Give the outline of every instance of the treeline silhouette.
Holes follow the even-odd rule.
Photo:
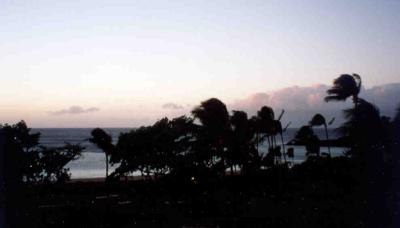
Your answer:
[[[293,164],[294,149],[284,143],[283,134],[291,123],[281,124],[284,109],[277,117],[272,107],[262,106],[255,116],[249,117],[245,111],[235,110],[230,115],[224,103],[216,98],[207,99],[191,111],[191,116],[181,116],[173,119],[163,118],[152,125],[141,127],[119,135],[118,141],[113,145],[111,135],[101,128],[93,129],[90,140],[106,154],[106,173],[105,186],[98,183],[65,183],[71,177],[64,165],[80,157],[83,148],[79,145],[68,144],[58,148],[46,148],[39,144],[40,133],[32,134],[23,120],[15,125],[1,125],[6,203],[6,227],[22,227],[30,223],[40,227],[108,227],[163,226],[237,226],[256,227],[260,226],[285,227],[390,227],[399,223],[390,217],[397,214],[398,209],[395,203],[399,183],[400,105],[393,119],[381,115],[374,105],[359,97],[361,86],[361,76],[345,74],[334,80],[332,88],[327,91],[326,102],[341,101],[351,98],[355,106],[344,111],[345,121],[338,130],[341,134],[340,143],[347,145],[346,153],[339,157],[332,157],[330,145],[335,145],[335,140],[329,140],[328,126],[334,122],[334,118],[327,122],[323,115],[317,114],[297,132],[294,141],[306,147],[307,160],[300,164]],[[63,202],[68,202],[45,217],[45,203],[51,204]],[[324,126],[326,138],[324,142],[314,133],[313,127]],[[129,182],[129,176],[139,171],[143,179]],[[97,194],[106,194],[106,204],[97,203]],[[267,144],[267,151],[260,153],[259,146],[263,143]],[[119,166],[109,175],[109,164]],[[321,145],[328,145],[328,152],[320,152]],[[80,201],[75,199],[77,195],[82,197]],[[87,223],[78,223],[81,218]],[[104,216],[103,220],[95,219]]]

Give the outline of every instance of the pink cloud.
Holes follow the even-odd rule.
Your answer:
[[[320,113],[329,118],[335,117],[337,119],[336,124],[340,124],[342,117],[342,110],[353,106],[350,100],[346,102],[331,102],[327,103],[323,100],[326,95],[326,90],[329,89],[329,85],[316,84],[311,86],[305,87],[294,86],[262,93],[255,93],[245,98],[236,100],[227,105],[231,110],[244,110],[250,115],[255,115],[260,108],[265,105],[272,107],[277,114],[283,109],[287,110],[284,116],[284,120],[293,122],[294,126],[299,126],[307,123],[315,113]],[[400,98],[398,98],[398,94],[400,94],[400,83],[396,84],[391,84],[380,86],[376,86],[366,90],[364,87],[360,96],[365,99],[377,105],[381,109],[381,114],[391,116],[394,112],[395,109],[400,102]]]

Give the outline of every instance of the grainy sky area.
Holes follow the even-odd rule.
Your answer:
[[[0,80],[2,87],[0,91],[0,122],[14,122],[24,118],[32,127],[105,127],[136,126],[149,123],[165,115],[172,116],[190,112],[191,108],[209,97],[217,97],[229,104],[252,94],[296,86],[305,87],[317,84],[331,84],[332,79],[343,73],[359,73],[366,88],[400,81],[400,0],[360,1],[286,1],[282,0],[272,1],[150,1],[102,1],[98,0],[76,1],[52,1],[0,0]]]

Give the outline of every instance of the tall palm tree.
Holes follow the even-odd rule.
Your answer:
[[[344,136],[350,139],[352,143],[353,151],[352,150],[353,155],[359,156],[368,152],[366,151],[372,151],[374,148],[378,150],[381,142],[380,141],[382,137],[382,123],[380,113],[378,108],[374,105],[360,98],[359,99],[359,103],[357,108],[348,109],[344,111],[346,122],[339,128],[339,132]]]
[[[254,151],[252,141],[254,137],[254,132],[251,127],[246,112],[242,111],[233,111],[232,117],[231,115],[230,120],[232,127],[232,136],[230,156],[231,164],[234,165],[240,165],[242,172],[245,166],[248,165],[249,159],[255,155],[251,153]]]
[[[228,138],[230,131],[230,127],[229,114],[225,104],[217,98],[212,98],[205,101],[201,102],[200,106],[196,107],[192,112],[193,116],[201,122],[202,128],[202,136],[211,147],[207,149],[211,152],[214,150],[215,154],[210,153],[212,161],[215,155],[220,157],[223,165],[225,165],[225,153],[224,149],[227,144]]]
[[[106,158],[106,179],[108,178],[109,162],[109,155],[111,155],[114,149],[114,145],[112,143],[112,137],[103,130],[104,129],[98,128],[96,128],[92,130],[91,134],[92,138],[89,139],[90,142],[94,144],[103,151],[104,151]]]
[[[273,129],[273,124],[275,117],[275,116],[274,112],[272,108],[267,106],[263,106],[257,113],[257,118],[258,116],[260,126],[259,127],[260,133],[263,133],[266,137],[268,141],[269,147],[269,149],[274,148],[274,142],[272,133]]]
[[[329,138],[327,128],[327,124],[325,119],[322,115],[318,113],[319,114],[314,115],[314,116],[310,122],[309,123],[311,127],[316,126],[321,126],[323,125],[325,129],[326,139],[327,139],[328,147],[329,156],[331,156],[331,152],[329,142]]]
[[[358,95],[359,95],[361,88],[361,77],[357,74],[353,74],[351,75],[347,74],[343,74],[336,78],[333,82],[333,87],[328,90],[327,89],[328,96],[324,97],[326,102],[333,101],[344,101],[348,98],[351,97],[353,98],[353,102],[356,108],[359,101]]]
[[[283,155],[285,164],[287,162],[286,157],[284,140],[283,139],[283,130],[282,125],[280,120],[275,120],[274,123],[275,126],[274,126],[276,129],[276,133],[277,131],[280,135],[282,147]]]
[[[200,106],[196,107],[192,112],[193,116],[198,119],[201,123],[209,132],[213,137],[221,136],[221,133],[226,133],[227,130],[229,130],[229,114],[227,110],[226,106],[223,102],[216,98],[212,98],[202,102]]]
[[[258,152],[260,139],[259,135],[261,130],[260,129],[260,118],[257,116],[253,116],[249,119],[249,123],[251,128],[255,133],[255,137],[256,147],[257,152]]]

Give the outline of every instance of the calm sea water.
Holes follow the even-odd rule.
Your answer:
[[[52,147],[62,146],[65,142],[81,144],[85,149],[81,158],[71,162],[66,167],[70,169],[71,174],[71,178],[76,179],[82,178],[103,177],[105,176],[105,154],[87,140],[90,138],[91,128],[47,128],[45,129],[33,129],[32,131],[41,133],[40,143],[45,146]],[[305,155],[306,152],[304,146],[292,146],[294,149],[295,156],[293,161],[297,163],[305,160],[306,156]],[[109,128],[104,130],[112,135],[115,144],[120,133],[132,130],[128,128]],[[283,135],[285,143],[293,139],[298,129],[290,128]],[[333,156],[338,156],[343,154],[344,148],[331,148],[331,152]],[[321,139],[325,139],[325,134],[323,129],[316,128],[314,131]],[[264,144],[259,146],[260,153],[265,153],[267,149],[267,145]],[[336,138],[337,136],[334,131],[330,130],[329,134],[331,138]],[[322,147],[320,152],[328,152],[327,148]],[[113,166],[110,170],[112,171],[117,167]]]

